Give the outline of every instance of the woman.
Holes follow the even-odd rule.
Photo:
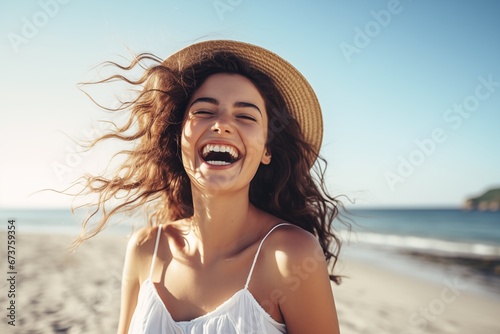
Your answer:
[[[313,90],[297,70],[278,56],[257,46],[233,41],[209,41],[192,45],[161,61],[148,54],[139,55],[125,70],[130,70],[146,61],[156,61],[155,65],[149,66],[142,77],[135,81],[117,75],[102,81],[122,79],[134,85],[144,85],[139,97],[121,107],[131,112],[128,123],[96,141],[113,138],[136,142],[134,149],[124,152],[128,157],[111,178],[87,176],[87,189],[100,195],[95,212],[103,210],[103,218],[95,229],[80,237],[80,242],[98,233],[115,212],[147,209],[149,226],[138,230],[129,240],[123,272],[121,310],[118,333],[340,333],[330,281],[339,282],[339,277],[329,274],[327,261],[336,262],[340,245],[331,225],[338,212],[338,202],[326,193],[321,168],[315,181],[311,169],[318,155],[322,136],[321,111]],[[123,201],[110,212],[106,212],[108,200],[118,197]]]

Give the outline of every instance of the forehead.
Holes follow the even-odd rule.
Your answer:
[[[244,76],[238,74],[224,73],[218,73],[209,76],[199,88],[195,91],[190,100],[190,102],[199,97],[203,96],[212,97],[218,100],[239,101],[257,103],[264,108],[265,103],[264,99],[258,89],[252,81]]]

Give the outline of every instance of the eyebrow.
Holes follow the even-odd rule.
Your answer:
[[[195,99],[189,106],[190,109],[194,104],[204,102],[216,105],[217,105],[218,107],[219,103],[216,99],[209,97],[202,97]],[[257,110],[260,114],[262,114],[261,110],[254,104],[247,102],[238,101],[233,104],[234,107],[239,108],[253,108]]]

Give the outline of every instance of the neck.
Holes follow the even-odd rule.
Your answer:
[[[194,213],[192,219],[192,223],[196,238],[196,248],[202,262],[209,262],[213,259],[223,256],[227,256],[237,251],[240,246],[246,243],[245,237],[249,238],[250,225],[257,220],[257,210],[249,203],[248,188],[240,191],[222,194],[207,194],[196,189],[192,189]]]

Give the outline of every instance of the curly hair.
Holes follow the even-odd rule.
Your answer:
[[[252,81],[264,99],[269,120],[267,146],[274,156],[271,164],[265,165],[261,164],[250,184],[249,200],[254,206],[283,220],[300,227],[316,236],[327,260],[334,266],[337,261],[341,243],[332,226],[343,203],[328,194],[324,178],[326,162],[304,138],[299,124],[289,112],[280,93],[268,76],[230,52],[218,52],[214,54],[203,54],[191,65],[182,69],[168,67],[161,59],[151,54],[145,53],[136,56],[128,66],[122,66],[114,62],[105,63],[123,71],[131,71],[138,65],[145,69],[140,79],[133,80],[119,74],[113,75],[91,84],[121,81],[141,88],[133,101],[124,102],[117,108],[107,110],[127,112],[128,122],[97,138],[91,143],[90,148],[103,140],[112,139],[135,143],[134,149],[119,151],[127,157],[114,173],[108,177],[88,174],[83,177],[84,193],[98,195],[96,202],[88,205],[94,208],[83,221],[82,232],[75,242],[75,247],[99,233],[114,215],[120,212],[132,212],[146,207],[148,212],[148,224],[152,226],[193,216],[193,208],[190,181],[182,163],[180,143],[185,111],[190,98],[209,76],[218,73],[230,73],[242,75]],[[119,197],[121,201],[108,212],[108,202]],[[89,230],[89,220],[98,216],[98,223]],[[329,279],[340,284],[340,277],[332,274]],[[148,66],[144,66],[144,62],[153,62]]]

